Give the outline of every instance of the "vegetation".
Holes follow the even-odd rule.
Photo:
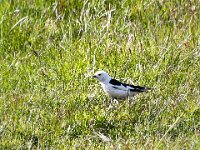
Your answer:
[[[0,0],[0,126],[0,149],[148,149],[200,149],[200,143],[200,23],[200,2],[195,0],[191,1],[182,0],[174,1],[165,1],[159,0],[153,1],[109,0],[99,1],[91,0],[87,1],[67,0],[47,1],[41,0],[13,1]],[[105,70],[112,76],[124,82],[153,87],[154,90],[129,100],[119,102],[119,104],[111,103],[98,84],[91,76],[96,70]]]

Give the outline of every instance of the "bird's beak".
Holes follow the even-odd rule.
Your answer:
[[[96,74],[95,76],[94,74],[93,78],[97,78]]]

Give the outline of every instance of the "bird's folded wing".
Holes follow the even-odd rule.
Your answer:
[[[112,86],[112,87],[119,90],[128,91],[130,91],[130,88],[133,89],[130,87],[131,88],[127,87],[126,87],[122,85],[116,85]]]
[[[111,85],[112,83],[112,87],[116,89],[125,91],[134,92],[143,92],[147,91],[147,88],[146,87],[136,86],[129,84],[122,83],[115,79],[111,79],[110,82]]]
[[[127,86],[120,85],[116,85],[112,87],[119,90],[134,92],[145,92],[146,90],[146,88],[145,87],[135,86],[130,85],[132,86],[126,85]]]

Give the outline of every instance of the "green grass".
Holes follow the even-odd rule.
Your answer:
[[[41,0],[31,1],[12,1],[0,0],[0,149],[148,149],[200,149],[200,143],[200,23],[200,5],[198,1],[188,1],[184,0],[174,1],[113,1],[81,1],[71,0],[45,1]],[[130,102],[128,100],[120,102],[119,105],[109,108],[110,101],[96,81],[88,76],[100,69],[106,70],[112,76],[125,82],[154,87],[154,91],[139,95]]]

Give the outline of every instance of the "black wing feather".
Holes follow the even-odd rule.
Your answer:
[[[111,79],[109,83],[113,85],[119,85],[124,84],[115,79]]]
[[[111,79],[109,83],[113,85],[119,85],[117,86],[124,85],[122,86],[127,87],[128,86],[134,88],[129,90],[131,91],[134,92],[144,92],[148,89],[146,87],[136,86],[129,84],[122,83],[115,79]],[[116,87],[112,86],[115,88],[118,88]]]

